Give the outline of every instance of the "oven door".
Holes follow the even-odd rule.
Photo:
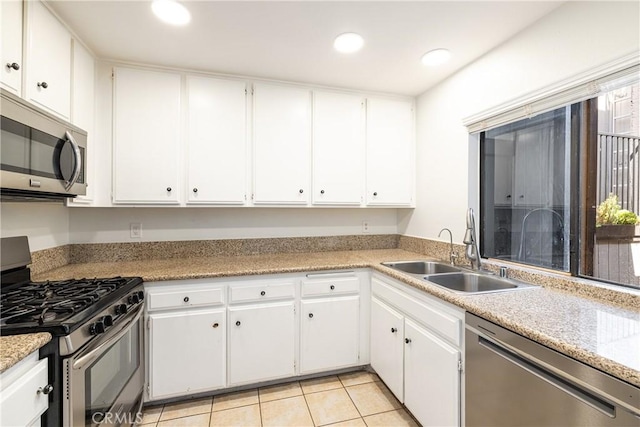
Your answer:
[[[143,347],[143,322],[142,317],[143,305],[134,311],[97,340],[73,355],[65,359],[63,364],[66,378],[63,415],[64,425],[74,426],[123,425],[131,425],[141,420],[142,395],[144,386]]]

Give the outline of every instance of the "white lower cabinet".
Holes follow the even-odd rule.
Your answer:
[[[150,398],[156,399],[211,390],[225,386],[225,308],[220,309],[182,311],[166,313],[150,314],[149,345],[152,350],[149,367],[150,379]]]
[[[371,334],[371,366],[394,394],[423,426],[460,426],[461,400],[462,335],[464,330],[463,311],[412,289],[398,282],[374,276],[372,281]]]
[[[48,359],[38,360],[38,352],[36,351],[7,370],[0,377],[0,426],[41,426],[40,417],[48,408],[49,400],[47,388],[48,384]]]
[[[400,401],[404,401],[404,345],[404,316],[373,296],[371,304],[371,366],[391,391]]]
[[[236,385],[250,383],[291,376],[295,374],[294,348],[295,340],[295,309],[294,300],[284,302],[270,303],[233,307],[229,307],[229,361],[228,365],[229,379],[229,385]]]
[[[404,382],[404,404],[414,416],[424,426],[460,426],[460,411],[459,407],[460,391],[460,375],[458,363],[461,359],[461,351],[447,344],[426,329],[408,319],[405,319]]]
[[[145,283],[147,378],[146,401],[158,401],[201,394],[222,389],[262,383],[369,364],[369,304],[370,298],[369,271],[357,271],[298,273],[211,279],[181,280]]]
[[[301,347],[300,351],[301,365],[301,373],[308,373],[356,365],[359,358],[359,309],[360,299],[358,295],[346,297],[321,299],[301,302]]]
[[[181,396],[218,389],[226,386],[226,323],[225,292],[226,288],[222,285],[193,280],[145,283],[146,296],[146,309],[148,313],[147,330],[147,365],[148,399],[155,400]]]

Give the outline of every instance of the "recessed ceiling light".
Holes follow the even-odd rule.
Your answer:
[[[184,25],[190,22],[191,18],[191,15],[187,8],[183,5],[174,0],[153,0],[151,7],[155,15],[164,22],[173,25]]]
[[[334,42],[334,48],[340,52],[345,53],[352,53],[357,51],[362,48],[364,44],[364,40],[359,34],[353,33],[344,33],[338,36],[337,36]]]
[[[442,64],[448,61],[451,57],[451,53],[446,49],[441,48],[439,49],[431,50],[423,55],[421,61],[424,65],[429,66],[433,66]]]

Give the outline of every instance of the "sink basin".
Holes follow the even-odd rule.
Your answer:
[[[424,276],[425,275],[460,272],[461,269],[452,265],[433,261],[404,261],[402,262],[386,262],[381,264],[386,266],[406,273]]]
[[[476,273],[468,273],[457,273],[433,275],[429,275],[423,278],[435,284],[455,292],[464,293],[476,293],[495,292],[535,287],[536,286],[494,276]]]

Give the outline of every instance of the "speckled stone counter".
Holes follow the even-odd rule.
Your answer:
[[[636,386],[640,386],[640,305],[636,304],[640,295],[640,291],[631,291],[620,299],[618,305],[552,287],[540,287],[509,292],[474,295],[461,295],[406,275],[381,265],[383,261],[428,259],[423,255],[399,249],[299,253],[272,253],[263,255],[229,256],[178,259],[71,264],[34,276],[34,280],[79,278],[83,277],[140,276],[146,281],[156,281],[270,274],[341,269],[371,268],[460,307]]]
[[[0,374],[23,359],[49,342],[52,338],[51,334],[44,332],[43,333],[25,334],[20,335],[4,336],[0,337]]]

